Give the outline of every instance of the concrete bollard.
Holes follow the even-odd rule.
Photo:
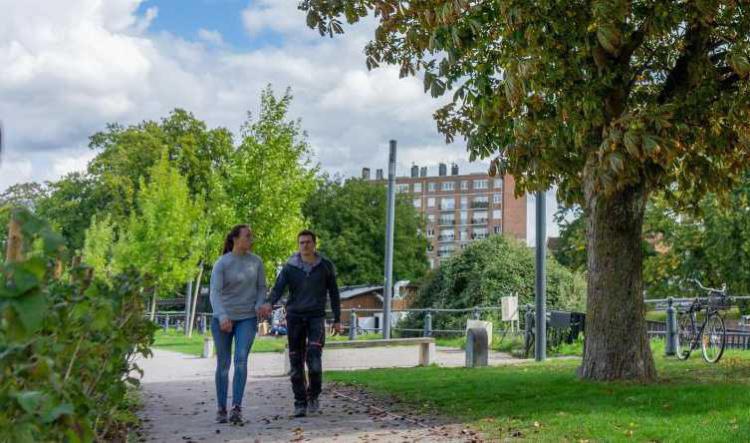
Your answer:
[[[212,337],[204,337],[203,345],[202,358],[212,358],[213,356],[213,341]]]
[[[355,340],[356,338],[356,331],[358,319],[356,314],[357,313],[351,312],[350,316],[349,333],[349,340]]]
[[[669,297],[667,300],[668,306],[666,310],[666,322],[665,345],[665,356],[673,356],[676,354],[677,342],[677,330],[676,311],[673,305],[673,298]]]
[[[486,328],[475,327],[467,329],[466,358],[466,362],[465,366],[468,368],[483,367],[488,365],[488,338]]]
[[[424,318],[424,329],[423,336],[426,337],[431,337],[432,335],[432,315],[430,311],[427,311]]]

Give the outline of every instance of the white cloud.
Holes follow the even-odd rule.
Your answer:
[[[243,10],[241,14],[243,24],[248,33],[252,35],[257,35],[264,31],[270,30],[275,32],[287,34],[297,34],[305,31],[305,14],[297,9],[298,0],[254,0],[249,3],[247,8]]]
[[[420,78],[399,79],[397,69],[388,66],[367,72],[363,50],[375,27],[372,21],[346,28],[346,34],[332,39],[319,37],[316,31],[306,28],[304,14],[296,9],[297,0],[254,0],[242,13],[243,21],[253,39],[270,30],[280,37],[281,43],[240,52],[218,42],[224,42],[219,30],[200,29],[194,42],[166,33],[149,33],[147,28],[157,14],[155,7],[138,16],[139,0],[70,0],[66,2],[12,2],[0,0],[0,116],[9,132],[6,160],[0,167],[0,189],[20,180],[47,180],[82,167],[92,154],[86,149],[87,138],[110,122],[129,124],[162,117],[177,106],[192,111],[211,126],[222,126],[237,131],[248,110],[256,114],[260,91],[271,82],[278,95],[291,85],[295,97],[291,111],[292,117],[301,119],[316,154],[315,158],[326,171],[357,176],[363,166],[386,168],[389,139],[399,140],[399,169],[404,174],[412,163],[434,166],[439,162],[457,161],[464,170],[486,170],[483,164],[468,165],[464,144],[445,145],[436,131],[432,113],[441,103],[424,94]]]
[[[220,46],[224,45],[224,42],[221,33],[215,30],[209,30],[202,28],[198,30],[198,37],[202,40],[208,43],[213,45]]]

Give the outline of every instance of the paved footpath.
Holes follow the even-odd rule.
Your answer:
[[[145,372],[142,380],[144,433],[142,441],[167,442],[372,442],[482,442],[482,437],[461,425],[432,417],[416,416],[401,412],[386,399],[376,398],[354,388],[326,384],[321,398],[322,414],[299,419],[289,416],[293,402],[289,378],[280,374],[283,370],[283,355],[279,353],[251,353],[250,376],[246,387],[243,412],[247,422],[243,427],[215,423],[214,359],[204,359],[173,352],[155,349],[154,357],[137,362]],[[347,370],[380,367],[416,366],[418,352],[414,346],[364,349],[331,349],[324,352],[324,370]],[[436,362],[443,366],[463,366],[465,354],[460,350],[438,348]],[[505,354],[494,352],[490,358],[491,364],[520,362]]]

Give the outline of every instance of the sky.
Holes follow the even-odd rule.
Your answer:
[[[0,171],[0,191],[17,182],[56,180],[68,172],[83,170],[96,153],[87,148],[89,136],[115,122],[126,125],[163,118],[174,108],[187,109],[212,127],[223,126],[237,133],[248,112],[257,114],[261,89],[270,83],[278,95],[290,87],[294,98],[289,117],[301,119],[316,160],[324,171],[345,176],[359,175],[362,167],[387,169],[388,140],[398,140],[398,173],[405,176],[412,163],[428,167],[431,175],[437,173],[437,163],[458,163],[462,172],[487,171],[486,162],[470,163],[462,139],[448,145],[436,129],[432,114],[443,102],[424,93],[421,78],[398,78],[398,68],[389,66],[367,71],[363,49],[375,30],[373,19],[345,28],[344,36],[325,38],[306,26],[304,14],[297,9],[298,0],[199,0],[0,0],[0,116],[5,132],[5,144]]]

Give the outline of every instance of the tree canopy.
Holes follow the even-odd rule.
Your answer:
[[[320,238],[319,249],[335,263],[340,283],[346,285],[380,283],[384,277],[385,232],[387,188],[362,179],[334,180],[326,178],[303,208],[304,215]],[[406,195],[398,194],[396,201],[393,272],[395,280],[416,280],[423,276],[428,267],[426,252],[428,243],[423,234],[424,221]]]
[[[343,32],[342,19],[352,24],[372,12],[379,22],[373,39],[365,48],[369,68],[383,63],[399,65],[402,76],[422,74],[426,91],[437,97],[453,90],[451,100],[435,112],[438,130],[450,141],[459,136],[465,138],[471,158],[492,158],[490,172],[514,175],[517,193],[557,186],[562,201],[581,204],[586,215],[588,260],[587,335],[581,377],[600,380],[624,379],[653,380],[656,375],[642,312],[642,235],[643,213],[649,193],[664,189],[671,201],[688,206],[709,189],[724,190],[739,179],[750,153],[750,15],[744,2],[713,0],[666,2],[655,0],[534,1],[522,0],[428,0],[408,2],[397,0],[303,0],[299,7],[307,13],[307,25],[329,36]]]

